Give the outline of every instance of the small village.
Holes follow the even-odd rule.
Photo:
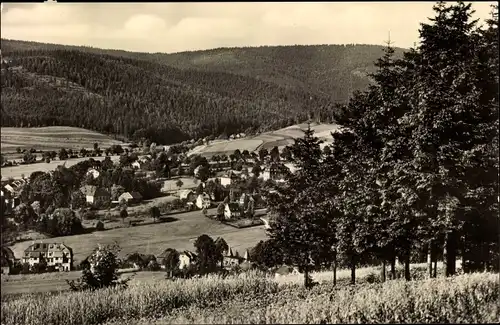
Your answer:
[[[199,210],[201,216],[238,228],[264,225],[264,229],[269,228],[269,216],[266,211],[266,189],[270,184],[283,182],[287,174],[296,170],[289,160],[288,148],[281,151],[276,147],[269,152],[265,149],[255,152],[235,150],[231,155],[213,155],[210,161],[198,155],[188,156],[182,153],[188,151],[182,145],[168,148],[145,143],[142,147],[132,145],[125,149],[115,146],[106,150],[106,158],[102,161],[93,159],[103,153],[96,143],[93,151],[80,151],[89,159],[66,169],[65,164],[67,156],[63,148],[59,153],[61,164],[55,171],[47,173],[37,172],[25,178],[3,182],[1,193],[4,212],[12,228],[40,230],[39,225],[46,219],[61,212],[72,216],[80,229],[66,235],[75,235],[83,232],[86,225],[91,224],[96,230],[103,231],[106,223],[113,219],[113,215],[122,219],[121,228],[140,225],[141,219],[158,218]],[[62,242],[51,242],[47,240],[34,240],[21,256],[16,256],[8,246],[2,244],[2,274],[35,273],[78,270],[82,265],[75,265],[73,249]],[[33,193],[43,177],[53,178],[69,171],[81,174],[78,189],[71,192],[65,206],[54,206],[34,199]],[[157,256],[138,253],[129,254],[122,260],[123,268],[131,267],[137,269],[165,269],[171,248],[167,248]],[[236,267],[247,269],[251,267],[248,249],[243,252],[234,251],[220,236],[214,243],[224,243],[221,253],[221,268],[229,270]],[[178,251],[179,264],[177,270],[181,271],[196,263],[197,255],[192,250]],[[121,153],[117,161],[112,162],[109,155]],[[129,179],[113,177],[118,172],[127,175]],[[140,186],[130,186],[130,179],[136,182]],[[135,211],[135,220],[126,220]],[[154,205],[148,204],[159,199],[160,203]]]

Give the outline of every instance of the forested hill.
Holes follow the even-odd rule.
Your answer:
[[[334,117],[334,104],[344,102],[352,91],[366,88],[370,81],[367,75],[373,68],[373,62],[382,55],[382,47],[369,45],[293,46],[247,48],[229,48],[170,54],[151,54],[6,40],[1,41],[3,59],[1,80],[2,126],[38,126],[63,125],[83,127],[103,132],[121,134],[131,138],[147,137],[156,142],[167,144],[192,138],[241,132],[251,133],[279,128],[311,118],[330,122]]]

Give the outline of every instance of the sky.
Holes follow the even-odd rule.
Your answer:
[[[408,48],[418,42],[420,22],[428,22],[428,17],[433,17],[432,2],[354,2],[260,3],[256,2],[202,3],[192,3],[3,3],[0,28],[2,38],[72,45],[83,45],[101,48],[145,52],[176,52],[226,47],[273,45],[352,44],[384,44],[389,36],[394,46]],[[473,7],[476,11],[475,18],[488,19],[492,2],[474,2]]]

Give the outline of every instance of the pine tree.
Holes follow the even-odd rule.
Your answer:
[[[274,187],[275,194],[269,194],[269,205],[272,211],[278,215],[268,231],[270,236],[282,251],[286,263],[299,267],[300,271],[304,273],[304,286],[310,287],[310,278],[309,274],[313,267],[320,265],[325,262],[326,254],[317,252],[331,251],[332,243],[327,243],[331,238],[330,228],[331,224],[327,215],[321,211],[321,203],[326,201],[326,192],[321,190],[324,186],[319,167],[319,161],[321,157],[320,140],[314,136],[314,131],[309,127],[304,133],[304,137],[296,140],[290,148],[293,156],[293,161],[296,166],[301,168],[297,173],[288,175],[286,185]]]

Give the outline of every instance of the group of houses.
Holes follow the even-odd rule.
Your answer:
[[[7,215],[11,214],[14,208],[21,204],[21,200],[20,195],[24,187],[28,183],[29,179],[21,178],[23,179],[16,180],[12,182],[2,184],[2,188],[0,190],[0,198],[4,201],[6,210],[3,212]]]
[[[223,252],[223,257],[221,262],[221,266],[226,269],[231,269],[237,266],[244,266],[249,263],[250,254],[248,250],[246,250],[243,256],[240,256],[238,252],[233,250],[229,245]],[[198,263],[198,256],[196,253],[189,250],[185,250],[179,254],[179,263],[178,268],[181,270],[185,269],[194,264]],[[157,256],[157,260],[160,261],[167,257],[168,250],[164,251],[164,252]],[[215,242],[222,240],[219,236]],[[161,264],[161,268],[165,269],[165,266]]]
[[[93,205],[100,206],[107,203],[111,202],[116,204],[121,202],[125,202],[130,205],[131,204],[136,204],[141,202],[143,198],[139,192],[133,191],[129,192],[125,192],[118,196],[117,200],[112,200],[111,192],[107,189],[103,187],[99,187],[92,185],[85,185],[80,188],[80,190],[84,195],[87,203]]]

